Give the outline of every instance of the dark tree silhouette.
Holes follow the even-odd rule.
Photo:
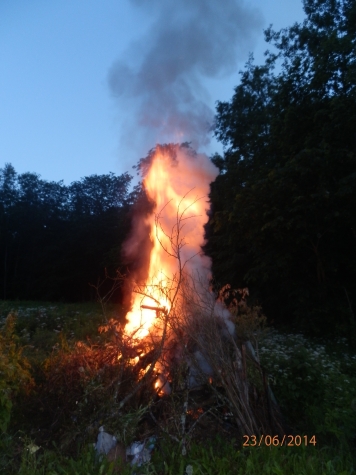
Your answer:
[[[129,191],[131,176],[126,173],[119,176],[113,174],[88,176],[66,187],[62,182],[47,182],[34,173],[17,174],[12,165],[8,164],[0,171],[0,294],[3,299],[69,300],[73,301],[86,300],[96,297],[88,282],[96,282],[99,277],[105,275],[105,268],[110,272],[115,272],[120,265],[120,247],[128,232],[130,223],[128,216],[132,201]]]
[[[340,331],[349,336],[356,336],[354,314],[356,303],[356,26],[356,2],[352,0],[304,0],[306,20],[276,33],[271,27],[265,32],[266,40],[275,47],[274,52],[267,52],[265,64],[257,66],[250,57],[231,101],[217,103],[216,136],[225,145],[224,155],[212,157],[222,172],[213,185],[211,196],[213,208],[207,250],[213,258],[215,278],[223,284],[227,282],[249,286],[270,317],[280,322],[294,322],[315,333]],[[280,73],[274,73],[275,65],[280,64]]]

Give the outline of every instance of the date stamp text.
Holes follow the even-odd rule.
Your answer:
[[[289,446],[287,447],[306,445],[316,445],[316,436],[314,435],[310,437],[306,435],[285,435],[282,437],[275,435],[275,436],[263,434],[259,436],[251,435],[252,436],[244,435],[243,438],[244,440],[243,447],[252,447],[257,446],[259,447],[263,445],[268,446]]]

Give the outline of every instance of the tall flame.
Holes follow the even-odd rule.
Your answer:
[[[134,333],[137,338],[142,338],[146,336],[153,324],[158,311],[169,311],[173,296],[176,289],[177,280],[182,265],[189,273],[198,272],[200,276],[208,278],[211,266],[210,259],[202,253],[201,247],[204,243],[204,226],[208,220],[207,212],[209,208],[208,197],[210,184],[219,172],[206,155],[194,153],[189,147],[174,145],[157,146],[149,159],[148,167],[144,170],[140,168],[143,175],[143,185],[150,200],[155,204],[154,209],[145,219],[149,230],[152,247],[149,258],[148,276],[142,288],[142,293],[134,293],[131,311],[126,316],[128,321],[125,329],[127,333]],[[135,229],[133,231],[130,241],[135,239]]]

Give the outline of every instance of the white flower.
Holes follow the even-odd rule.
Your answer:
[[[186,475],[192,475],[193,473],[193,467],[190,465],[189,464],[186,468]]]
[[[32,443],[31,443],[25,448],[32,454],[33,454],[39,450],[40,448],[40,447]]]

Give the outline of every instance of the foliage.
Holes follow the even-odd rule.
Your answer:
[[[260,302],[268,316],[278,322],[295,321],[302,328],[314,334],[339,332],[356,343],[355,305],[356,297],[356,251],[355,242],[356,174],[356,94],[355,21],[356,9],[354,0],[304,0],[306,20],[275,33],[271,28],[265,32],[266,40],[275,49],[267,52],[265,64],[257,66],[250,57],[230,102],[218,102],[215,134],[225,147],[224,155],[212,158],[222,172],[212,186],[211,197],[213,210],[206,249],[213,258],[213,270],[216,281],[227,280],[239,288],[248,285],[253,300]]]
[[[129,444],[137,430],[137,426],[147,409],[140,404],[148,402],[143,395],[139,396],[122,412],[120,403],[131,391],[137,380],[137,373],[134,366],[129,358],[119,358],[125,350],[115,345],[116,340],[103,343],[97,344],[84,343],[79,341],[74,345],[65,345],[61,348],[56,349],[51,356],[44,361],[42,372],[38,379],[38,387],[36,393],[27,399],[23,412],[26,419],[32,419],[34,414],[38,414],[32,426],[51,431],[52,439],[60,443],[61,450],[71,454],[75,446],[79,443],[84,444],[97,433],[100,426],[105,425],[105,428],[115,434],[117,439]]]
[[[95,295],[88,284],[103,276],[105,267],[114,272],[122,264],[120,257],[120,248],[130,227],[128,212],[132,204],[132,198],[129,192],[131,177],[127,172],[117,177],[114,173],[86,177],[67,186],[60,182],[47,182],[34,173],[17,174],[12,164],[6,164],[0,172],[0,299],[32,299],[78,301],[94,299]]]
[[[311,434],[316,433],[324,443],[340,443],[352,447],[356,439],[356,356],[345,352],[346,341],[342,341],[343,346],[342,350],[335,351],[335,343],[328,352],[325,344],[310,342],[300,334],[285,334],[272,331],[261,343],[260,351],[261,361],[265,366],[270,376],[272,387],[286,417],[291,426],[304,433]]]
[[[18,345],[14,330],[16,320],[16,316],[10,313],[6,319],[4,324],[0,332],[0,429],[1,433],[6,432],[10,419],[11,410],[13,405],[12,400],[15,395],[21,391],[28,391],[31,385],[32,381],[29,369],[29,365],[22,355],[22,348]]]
[[[247,304],[247,299],[249,295],[249,288],[239,289],[232,289],[228,283],[220,289],[218,293],[219,299],[228,309],[231,315],[231,318],[235,325],[237,336],[243,341],[251,341],[258,348],[258,343],[264,332],[266,326],[267,320],[265,316],[262,312],[262,307],[258,306],[251,306]]]
[[[174,386],[175,398],[160,398],[147,407],[147,393],[141,391],[119,410],[114,398],[119,366],[112,366],[109,361],[118,351],[114,327],[108,328],[94,344],[83,343],[76,345],[76,330],[80,336],[83,329],[79,323],[96,316],[94,305],[90,311],[89,305],[63,306],[51,311],[52,304],[37,306],[32,302],[26,307],[25,303],[20,304],[18,320],[39,326],[45,322],[50,328],[63,310],[62,324],[66,319],[77,318],[73,327],[74,340],[60,343],[50,356],[44,352],[40,356],[47,359],[42,371],[35,372],[37,386],[32,394],[14,398],[15,410],[8,432],[0,439],[0,471],[10,474],[58,474],[111,473],[115,466],[105,459],[97,459],[88,444],[95,441],[98,429],[102,425],[126,444],[154,433],[158,434],[156,447],[150,463],[140,468],[127,467],[123,473],[150,474],[188,474],[191,466],[193,473],[215,474],[234,473],[248,474],[261,473],[351,474],[353,463],[350,450],[355,424],[354,418],[355,357],[346,351],[345,342],[322,344],[294,335],[284,336],[272,333],[266,335],[260,344],[260,358],[268,370],[273,390],[283,408],[283,413],[298,433],[317,434],[317,447],[260,447],[242,448],[240,441],[231,440],[231,435],[214,424],[218,411],[213,418],[208,413],[198,421],[190,435],[186,455],[182,456],[182,440],[175,441],[150,421],[149,411],[159,418],[159,423],[175,434],[172,428],[175,423],[179,425],[185,400],[185,392]],[[195,394],[191,394],[186,422],[186,434],[202,414],[198,411],[202,404]],[[32,328],[26,341],[30,354],[37,354],[35,346],[36,328]],[[131,357],[127,354],[125,379],[132,382],[134,367]],[[117,393],[117,402],[132,388],[131,384]],[[15,327],[12,333],[14,337],[26,327]],[[218,431],[221,435],[220,441],[213,439]],[[57,446],[51,445],[54,440],[59,441]],[[15,305],[9,302],[4,309]]]
[[[100,306],[96,303],[78,304],[70,304],[29,301],[0,301],[0,323],[5,322],[6,316],[9,312],[16,312],[17,317],[14,331],[19,342],[23,347],[23,352],[32,364],[39,362],[50,355],[54,349],[59,348],[63,337],[71,344],[75,340],[84,340],[89,338],[95,341],[100,339],[98,332],[98,326],[103,323],[104,319]],[[123,314],[121,306],[112,304],[108,306],[107,313],[108,318],[116,317],[121,318]]]
[[[266,381],[266,375],[255,352],[265,318],[258,307],[249,308],[246,302],[248,289],[233,290],[228,286],[221,290],[218,301],[204,282],[184,272],[186,263],[180,259],[180,251],[184,244],[181,234],[181,215],[177,212],[177,223],[169,238],[169,247],[163,248],[181,264],[168,286],[174,289],[172,298],[165,284],[159,287],[161,293],[170,297],[170,308],[147,307],[157,311],[152,332],[145,338],[136,338],[123,332],[117,318],[107,319],[99,329],[102,336],[94,342],[68,341],[64,332],[57,328],[65,320],[57,317],[47,327],[59,332],[59,342],[43,363],[37,366],[36,389],[28,397],[16,400],[17,417],[13,427],[35,435],[35,440],[26,440],[12,451],[22,451],[22,461],[17,460],[18,473],[56,470],[57,458],[51,455],[49,441],[57,441],[62,456],[68,457],[57,467],[64,474],[67,466],[73,471],[107,470],[105,464],[93,467],[93,457],[82,448],[94,438],[102,424],[125,445],[136,439],[144,439],[153,434],[168,436],[177,443],[169,458],[165,457],[159,473],[191,473],[195,470],[204,473],[228,473],[231,469],[231,457],[216,457],[212,448],[193,459],[194,441],[209,434],[224,433],[227,438],[236,433],[241,439],[275,433],[281,437],[286,433],[286,427]],[[310,387],[302,387],[303,393],[291,385],[304,364],[306,353],[302,348],[289,363],[291,381],[280,389],[281,401],[285,405],[291,401],[299,410],[298,417],[306,416],[309,429],[316,433],[319,441],[322,435],[335,436],[344,454],[341,464],[350,466],[350,443],[355,435],[352,413],[346,411],[343,398],[334,398],[318,378],[325,365],[324,359],[305,379],[312,379]],[[276,456],[272,458],[268,452],[256,459],[248,457],[241,473],[258,470],[262,464],[278,474],[291,471],[286,457],[278,457],[286,447],[275,453],[276,447],[270,447]],[[23,337],[34,342],[37,325],[43,325],[48,316],[42,307],[20,331]],[[310,469],[303,456],[292,457],[294,469]],[[137,285],[134,290],[141,295],[151,295],[152,286]],[[143,473],[156,473],[155,461],[141,468]],[[346,398],[353,411],[354,392],[352,387]],[[305,403],[306,391],[316,402],[314,407]],[[327,459],[326,469],[333,472],[337,463]],[[336,377],[330,371],[330,381],[341,385],[341,379]],[[316,461],[320,473],[325,460]],[[351,366],[350,379],[343,382],[354,384]],[[302,431],[303,427],[296,423],[293,429]],[[156,225],[160,224],[161,215],[157,214]],[[322,396],[327,400],[327,405],[322,403]],[[156,294],[152,299],[159,305]],[[230,319],[235,319],[236,328]]]
[[[20,475],[110,475],[114,474],[114,466],[106,458],[98,459],[93,447],[84,447],[80,455],[74,458],[61,455],[59,450],[50,450],[42,451],[29,440],[27,440],[23,447],[21,463],[18,473]]]

